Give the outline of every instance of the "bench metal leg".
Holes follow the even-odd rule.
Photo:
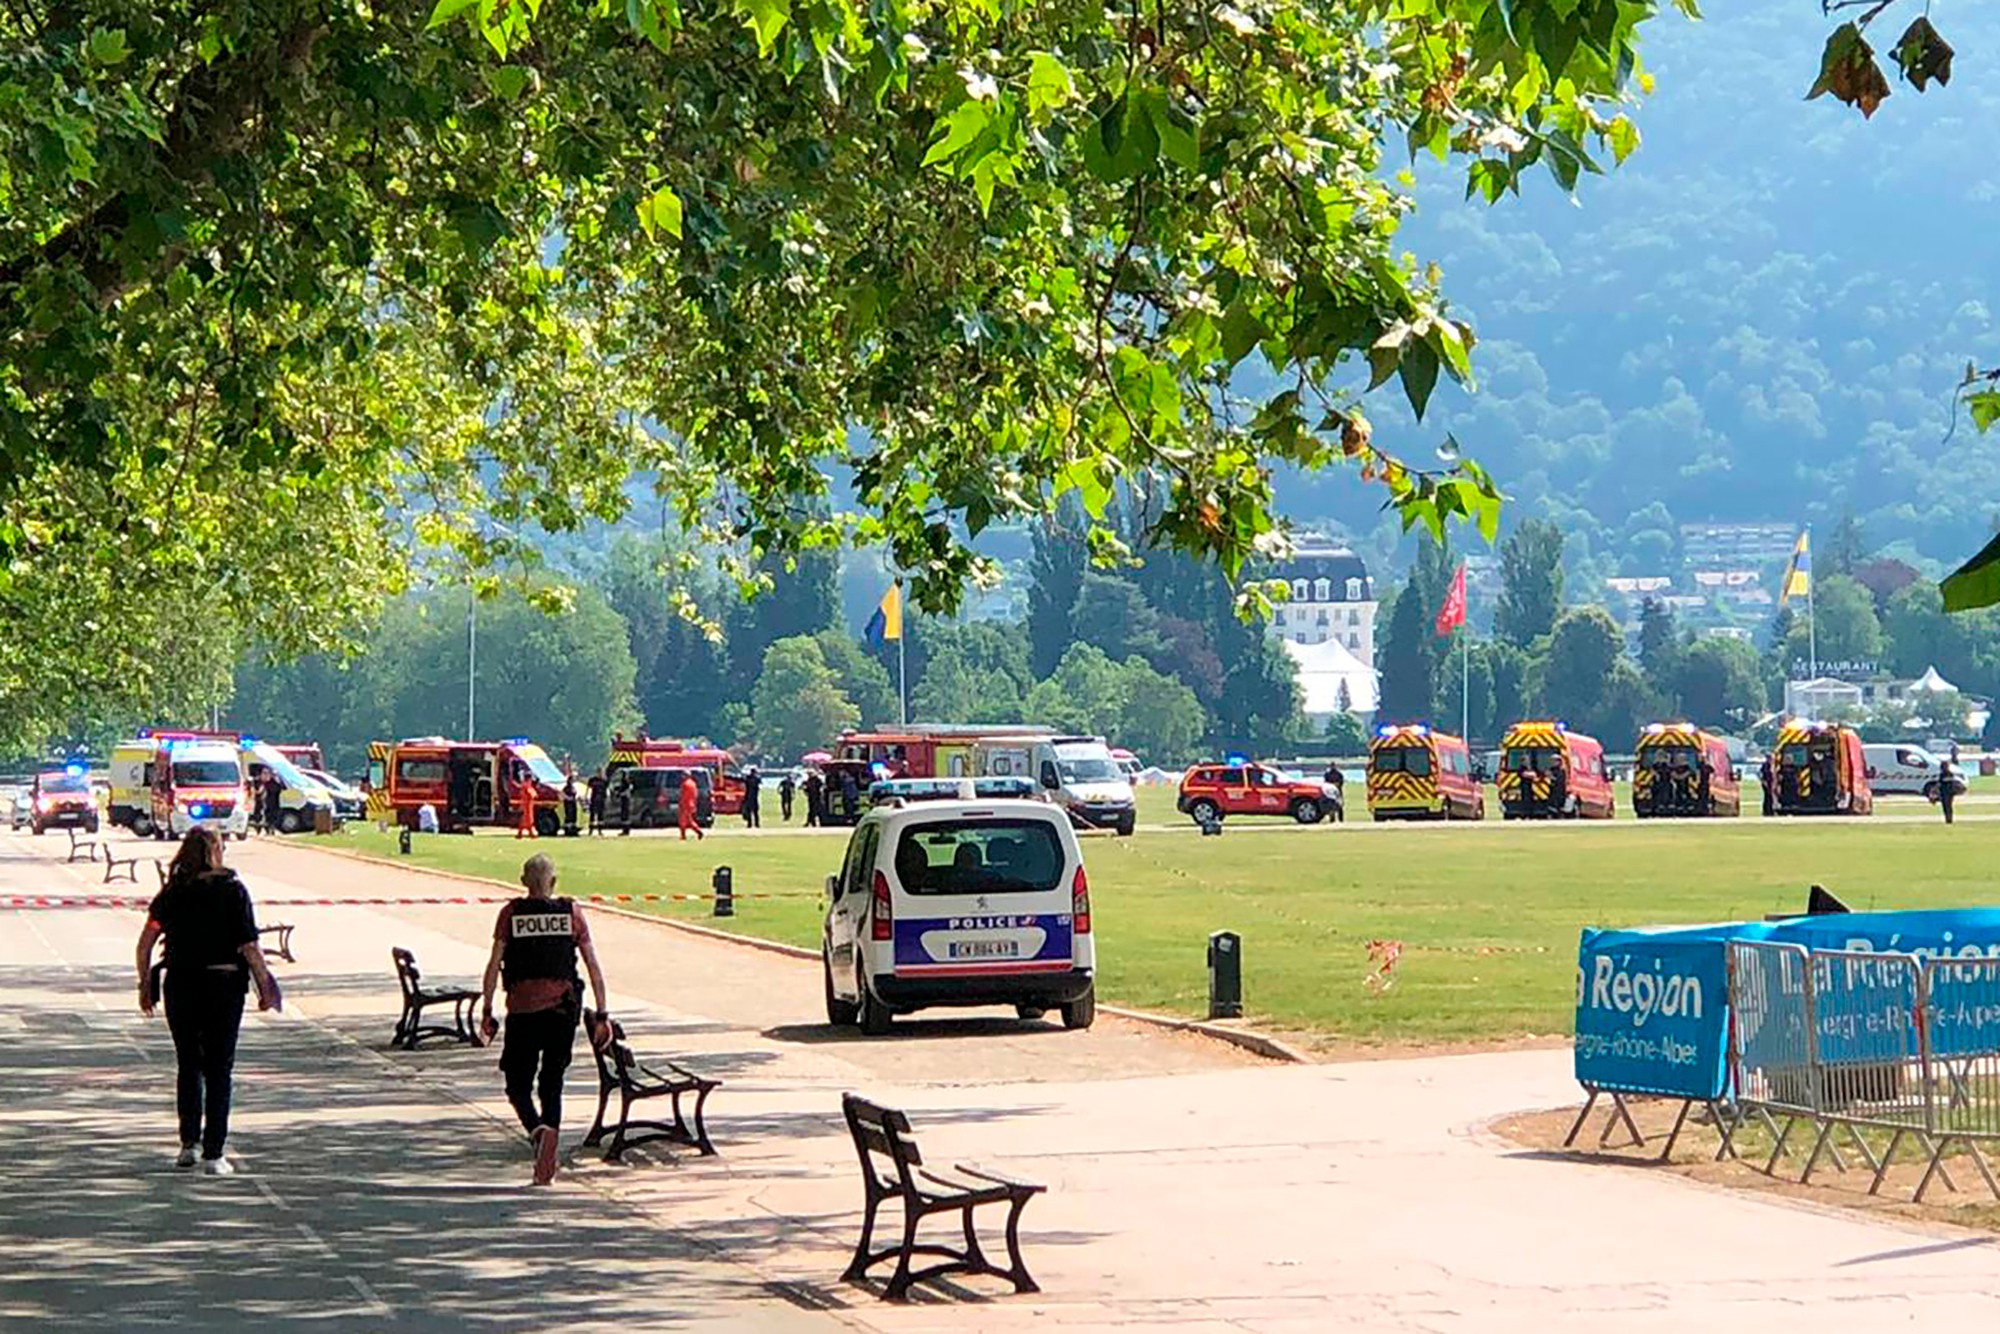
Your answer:
[[[885,1296],[888,1300],[900,1301],[905,1298],[912,1281],[910,1269],[911,1258],[916,1244],[915,1234],[921,1215],[909,1207],[906,1200],[904,1233],[896,1268],[885,1289]]]
[[[863,1224],[854,1254],[842,1277],[843,1281],[858,1281],[864,1277],[870,1262],[872,1237],[882,1196],[870,1184],[865,1203]]]
[[[596,1116],[591,1128],[582,1142],[585,1146],[593,1147],[601,1142],[605,1129],[605,1117],[611,1093],[616,1086],[600,1078],[600,1091]]]
[[[1020,1250],[1018,1232],[1020,1219],[1032,1194],[1019,1194],[1012,1200],[1005,1234],[1011,1268],[1007,1276],[1012,1279],[1017,1293],[1030,1293],[1042,1291],[1029,1274]]]

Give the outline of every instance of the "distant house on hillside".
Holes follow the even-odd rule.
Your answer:
[[[1375,655],[1375,634],[1378,605],[1367,566],[1353,550],[1324,538],[1300,538],[1294,556],[1271,570],[1269,577],[1288,582],[1291,597],[1275,611],[1266,629],[1291,647],[1335,644],[1347,651],[1372,678]]]
[[[1698,523],[1681,525],[1682,550],[1688,567],[1696,569],[1761,569],[1772,564],[1782,564],[1790,555],[1800,530],[1797,524],[1789,522],[1761,522],[1757,523]]]

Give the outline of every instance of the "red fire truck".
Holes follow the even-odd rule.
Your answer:
[[[522,737],[499,741],[463,742],[433,737],[370,745],[370,781],[374,806],[401,827],[418,828],[420,808],[428,804],[435,810],[441,832],[461,832],[479,826],[511,826],[518,820],[514,792],[523,779],[531,779],[535,789],[535,827],[542,836],[554,836],[560,829],[560,799],[565,777],[540,747]]]
[[[913,724],[901,729],[876,732],[851,731],[841,734],[836,747],[837,759],[880,765],[894,778],[937,778],[978,776],[981,772],[977,754],[980,741],[991,738],[1050,737],[1055,734],[1052,728],[1017,724],[997,725],[955,725]]]
[[[606,773],[608,777],[627,767],[664,769],[697,767],[711,769],[710,795],[715,816],[741,814],[744,790],[740,777],[730,772],[734,759],[726,750],[684,740],[652,738],[642,732],[635,739],[614,734],[610,744]]]

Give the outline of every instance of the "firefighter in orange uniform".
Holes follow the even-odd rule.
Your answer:
[[[678,796],[678,821],[681,839],[685,841],[691,829],[699,842],[706,837],[698,821],[698,786],[691,774],[685,774],[681,783]]]
[[[538,837],[535,826],[535,811],[536,787],[532,777],[524,775],[517,784],[514,790],[517,818],[516,839]]]

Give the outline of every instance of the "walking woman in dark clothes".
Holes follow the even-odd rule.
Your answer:
[[[195,1167],[198,1147],[203,1172],[226,1176],[235,1170],[224,1156],[230,1110],[232,1073],[247,988],[254,978],[261,1010],[280,1008],[282,1001],[259,946],[252,902],[239,877],[223,865],[223,843],[214,831],[200,827],[188,833],[172,861],[167,882],[152,903],[136,949],[140,1010],[150,1017],[157,1002],[151,979],[154,946],[165,935],[165,1010],[178,1064],[177,1099],[181,1147],[176,1166]]]

